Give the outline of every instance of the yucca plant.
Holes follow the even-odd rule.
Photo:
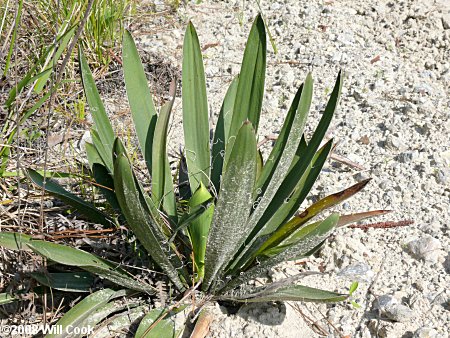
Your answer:
[[[266,35],[263,20],[259,15],[252,26],[246,46],[240,73],[231,83],[225,96],[211,140],[204,70],[200,45],[194,26],[189,22],[184,39],[182,74],[182,101],[185,151],[180,161],[177,180],[172,174],[167,153],[168,126],[175,96],[175,87],[171,89],[172,99],[156,111],[135,44],[129,32],[125,32],[123,42],[123,63],[126,88],[137,137],[152,183],[139,182],[122,142],[115,134],[107,116],[85,58],[80,51],[79,61],[85,92],[94,123],[91,133],[92,143],[85,144],[93,180],[116,214],[110,215],[69,192],[53,180],[46,179],[34,170],[28,169],[29,176],[34,183],[77,209],[92,221],[111,228],[123,222],[134,234],[151,259],[170,281],[175,291],[171,296],[174,304],[165,309],[156,309],[147,314],[139,327],[137,336],[158,336],[162,331],[176,333],[167,318],[195,290],[204,301],[258,302],[291,300],[295,301],[336,302],[345,300],[351,293],[340,293],[292,284],[293,278],[254,288],[246,283],[260,276],[279,263],[310,256],[319,249],[336,227],[384,213],[376,211],[341,216],[337,213],[321,214],[355,194],[367,184],[367,180],[322,199],[300,212],[299,208],[311,189],[332,149],[332,140],[321,145],[338,103],[343,77],[340,72],[318,125],[310,139],[303,134],[313,94],[313,81],[310,73],[295,95],[276,143],[266,161],[257,147],[257,135],[264,90],[266,59]],[[153,286],[132,278],[119,264],[98,257],[85,251],[12,233],[0,233],[0,244],[9,248],[30,250],[56,263],[76,267],[110,281],[126,289],[153,295],[157,291]],[[74,322],[96,324],[111,314],[111,301],[129,292],[106,289],[89,296],[60,319],[60,324],[67,325]],[[37,280],[48,286],[60,285],[63,275],[55,273]],[[72,271],[64,274],[65,279],[78,286],[89,277]]]

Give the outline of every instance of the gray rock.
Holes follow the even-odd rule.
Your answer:
[[[442,19],[442,24],[443,28],[447,30],[450,29],[450,13],[444,13],[442,16],[441,21]]]
[[[437,183],[440,184],[446,184],[448,181],[448,173],[447,175],[446,171],[440,169],[435,172],[435,178]]]
[[[410,151],[404,152],[398,155],[398,161],[402,163],[408,163],[413,161],[419,157],[419,155],[418,151],[414,150],[416,151]]]
[[[374,276],[374,272],[372,271],[370,266],[364,263],[360,262],[358,262],[358,263],[350,265],[341,270],[338,274],[340,276],[345,277],[362,282],[368,282],[372,280]]]
[[[404,305],[399,303],[397,299],[391,295],[383,295],[379,297],[374,301],[374,309],[378,311],[381,318],[387,318],[394,321],[399,322],[407,322],[412,320],[416,315],[416,313],[408,307]]]
[[[425,83],[419,83],[421,84],[417,84],[414,88],[414,92],[422,94],[433,94],[433,88],[429,85]]]
[[[437,332],[435,329],[426,327],[422,327],[415,331],[413,338],[433,338],[437,337]]]
[[[399,322],[407,322],[412,320],[416,316],[415,312],[408,307],[404,305],[400,304],[396,304],[391,306],[386,307],[384,312],[383,313],[386,317],[394,321]]]
[[[417,259],[421,259],[427,261],[436,262],[439,254],[439,252],[442,247],[440,241],[430,236],[427,236],[420,238],[407,243],[406,248],[411,255]]]
[[[391,306],[396,305],[398,304],[398,300],[391,295],[383,295],[379,297],[374,301],[374,309],[384,312],[385,311],[387,307]]]

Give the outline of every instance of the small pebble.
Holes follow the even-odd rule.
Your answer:
[[[440,249],[442,248],[441,244],[439,240],[430,236],[426,236],[409,242],[406,246],[407,250],[414,258],[432,262],[436,262],[438,258]]]

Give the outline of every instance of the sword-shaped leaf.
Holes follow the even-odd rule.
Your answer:
[[[112,175],[113,171],[113,162],[110,151],[104,145],[97,131],[93,128],[91,128],[90,132],[92,139],[92,143],[97,152],[97,153],[100,158],[100,159],[96,156],[95,155],[95,160],[97,161],[101,160],[100,163],[101,164],[105,166]],[[91,152],[90,156],[93,156],[92,152]],[[86,149],[89,147],[88,145]],[[88,156],[88,160],[89,162],[89,158]]]
[[[96,130],[101,141],[110,158],[111,156],[115,135],[98,92],[96,85],[86,59],[80,47],[79,52],[80,71],[82,78],[84,90]]]
[[[121,213],[119,204],[115,195],[113,178],[108,170],[105,166],[103,161],[96,147],[92,144],[87,142],[85,146],[89,164],[92,172],[92,175],[96,183],[96,186],[101,192],[113,209],[119,214]]]
[[[255,135],[251,124],[248,120],[241,128],[237,136],[234,148],[231,153],[230,158],[224,173],[220,192],[216,206],[208,239],[207,244],[205,260],[205,278],[203,284],[203,289],[207,290],[216,277],[223,265],[227,264],[234,255],[245,239],[250,230],[246,225],[245,221],[249,214],[252,204],[252,198],[256,175],[256,160],[257,152]]]
[[[210,204],[199,217],[192,221],[189,227],[189,235],[191,240],[197,277],[196,279],[198,280],[204,277],[204,267],[206,247],[209,231],[214,211],[214,204]],[[202,183],[189,201],[189,207],[192,209],[212,199],[212,196],[204,186]]]
[[[175,97],[175,81],[172,84],[172,99],[161,108],[156,124],[155,132],[154,133],[152,157],[154,161],[151,169],[152,177],[152,197],[155,204],[158,207],[162,206],[171,219],[176,223],[177,217],[176,204],[174,192],[173,183],[167,152],[167,139],[169,120]]]
[[[145,338],[177,338],[180,332],[175,327],[175,320],[171,319],[170,315],[159,321],[158,323],[154,324],[161,316],[167,312],[167,309],[161,308],[156,308],[158,309],[153,309],[145,315],[145,316],[141,321],[134,337]]]
[[[74,272],[52,273],[43,273],[35,272],[31,274],[33,278],[43,285],[59,290],[67,292],[90,292],[94,283],[94,277],[91,273],[85,272]]]
[[[223,170],[223,165],[225,153],[225,148],[227,143],[231,121],[233,114],[233,110],[239,79],[238,75],[231,83],[225,96],[218,118],[214,135],[211,158],[211,180],[217,193],[220,191],[220,180]]]
[[[315,155],[301,177],[299,179],[297,168],[303,166],[302,161],[297,161],[283,182],[277,193],[265,212],[258,225],[249,237],[249,242],[241,252],[238,258],[233,261],[229,268],[233,273],[245,264],[248,260],[258,249],[263,242],[267,239],[269,234],[276,230],[282,224],[284,224],[285,220],[292,210],[297,209],[301,202],[307,195],[318,176],[329,154],[332,144],[331,139],[327,144],[322,147]],[[302,142],[299,148],[303,149]],[[259,233],[259,237],[256,237]]]
[[[238,302],[260,302],[283,301],[299,301],[304,302],[327,303],[331,303],[343,301],[349,297],[349,295],[305,286],[299,285],[293,285],[275,289],[276,290],[270,290],[270,285],[267,286],[269,290],[260,292],[254,296],[252,294],[240,296],[239,298],[226,298]]]
[[[147,79],[134,41],[129,31],[125,30],[123,37],[123,70],[127,94],[136,133],[139,142],[140,148],[150,174],[153,166],[152,156],[152,152],[155,129],[157,118],[156,112],[152,96],[148,86]]]
[[[246,45],[244,52],[233,110],[229,133],[227,139],[224,163],[225,167],[231,154],[234,142],[240,128],[245,121],[249,120],[254,127],[256,133],[258,128],[264,93],[266,62],[266,35],[264,23],[261,15],[258,15],[253,23]]]
[[[201,182],[206,186],[209,186],[210,166],[210,147],[209,130],[208,109],[203,61],[198,37],[193,24],[189,22],[184,38],[183,51],[182,80],[182,96],[183,122],[186,157],[191,191],[195,192]]]
[[[30,251],[30,250],[26,244],[30,242],[32,239],[32,237],[28,235],[20,233],[12,232],[0,232],[0,246],[11,250],[19,250]]]
[[[98,310],[107,305],[109,301],[124,293],[120,291],[117,292],[110,289],[103,289],[88,296],[79,302],[61,317],[55,325],[61,327],[60,333],[48,334],[44,338],[63,338],[67,336],[67,330],[76,327],[85,327],[81,324]]]
[[[278,228],[265,242],[260,248],[258,252],[263,252],[265,249],[276,246],[296,231],[303,225],[311,219],[323,211],[332,207],[342,202],[362,190],[370,180],[370,179],[358,183],[344,190],[326,197],[313,204],[301,213],[296,216],[288,222]]]
[[[291,175],[295,175],[297,177],[297,181],[300,180],[303,175],[310,165],[325,135],[335,111],[338,101],[342,85],[341,73],[339,73],[336,83],[324,113],[301,159],[298,166],[290,171]],[[267,207],[270,203],[274,199],[280,202],[289,196],[291,190],[286,190],[279,189],[275,192],[286,192],[289,194],[283,199],[277,198],[276,193],[270,194],[272,198],[262,205],[264,206],[261,211],[255,210],[249,221],[253,223],[259,232],[259,234],[268,232],[266,230],[267,226],[265,222],[260,222],[259,221],[265,212],[267,215]],[[305,90],[306,88],[306,80],[305,82]],[[258,226],[255,225],[259,223]]]
[[[258,129],[259,122],[264,92],[266,61],[266,35],[264,23],[261,15],[258,15],[253,23],[246,45],[242,62],[237,90],[231,123],[229,137],[236,136],[243,122],[249,120],[254,127],[256,133]]]
[[[63,187],[53,180],[48,178],[44,179],[37,171],[31,169],[27,169],[27,173],[33,183],[42,188],[49,193],[54,196],[63,201],[69,205],[75,208],[89,219],[96,223],[105,225],[109,227],[115,223],[105,214],[98,209],[93,205],[83,200],[77,196],[67,191]]]
[[[233,279],[223,288],[219,292],[223,293],[249,281],[250,280],[260,276],[265,273],[271,268],[280,263],[291,259],[294,257],[302,256],[307,254],[327,238],[331,234],[339,219],[339,214],[332,214],[323,221],[307,225],[300,230],[301,234],[298,235],[299,241],[282,252],[259,263]]]
[[[156,292],[153,287],[147,284],[135,280],[131,277],[115,263],[106,260],[85,251],[64,245],[38,240],[33,240],[27,244],[34,252],[57,263],[70,266],[78,267],[82,269],[106,279],[114,283],[130,289],[152,294]]]
[[[112,318],[111,315],[125,312],[128,314],[134,311],[138,307],[143,304],[136,299],[128,299],[125,303],[124,301],[125,297],[129,295],[133,296],[134,291],[125,290],[121,290],[115,295],[114,299],[100,307],[91,312],[89,316],[82,321],[77,327],[89,327],[93,328],[98,327],[102,327],[106,326],[110,324],[109,320]],[[97,335],[94,333],[95,337]],[[98,326],[96,325],[101,324]]]
[[[305,83],[298,89],[290,108],[280,133],[258,179],[256,186],[256,190],[261,189],[258,195],[262,195],[266,189],[275,172],[282,177],[286,175],[294,157],[303,133],[311,103],[313,90],[313,83],[311,74],[308,74]]]
[[[179,277],[176,269],[172,264],[170,257],[175,260],[176,254],[172,249],[170,244],[167,238],[151,216],[151,212],[147,209],[147,203],[154,203],[151,201],[147,201],[141,192],[123,147],[119,139],[117,139],[114,148],[115,153],[114,164],[115,179],[114,180],[116,195],[123,213],[128,224],[136,236],[152,258],[168,276],[179,290],[184,290],[184,286]],[[177,267],[181,267],[181,262],[177,259],[178,262]]]

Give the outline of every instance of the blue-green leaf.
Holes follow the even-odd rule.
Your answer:
[[[209,130],[208,109],[205,79],[203,63],[198,37],[193,24],[189,22],[185,35],[183,47],[182,88],[183,123],[184,131],[186,157],[191,191],[195,193],[201,181],[205,186],[209,186],[210,166],[210,151]]]
[[[255,134],[251,124],[247,121],[241,128],[236,139],[236,142],[224,173],[220,192],[216,206],[208,239],[207,244],[205,260],[205,277],[202,289],[207,290],[218,274],[224,264],[228,264],[229,260],[233,257],[249,232],[245,220],[248,216],[252,205],[252,198],[256,175],[256,160],[257,154]]]
[[[132,116],[136,132],[144,159],[150,173],[152,169],[152,146],[157,118],[156,111],[148,85],[146,76],[135,44],[129,31],[125,30],[123,37],[123,63],[125,83]]]

